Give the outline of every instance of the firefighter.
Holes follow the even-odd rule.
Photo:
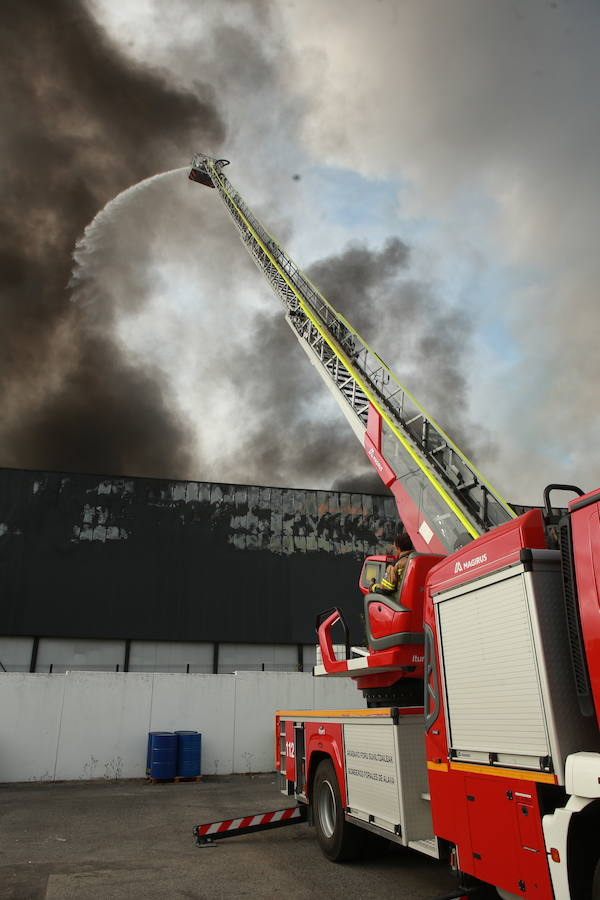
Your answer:
[[[385,575],[382,579],[381,583],[373,583],[370,588],[371,593],[391,594],[395,592],[401,582],[403,573],[410,554],[414,549],[409,535],[405,532],[396,536],[394,542],[394,546],[398,556],[396,562],[387,566]]]

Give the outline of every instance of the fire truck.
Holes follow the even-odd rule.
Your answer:
[[[503,900],[600,900],[600,489],[587,493],[572,485],[548,485],[541,507],[519,513],[501,497],[346,320],[329,303],[263,225],[222,172],[229,161],[196,154],[189,178],[218,191],[250,254],[280,300],[292,332],[339,405],[383,483],[394,494],[400,518],[414,545],[395,594],[372,593],[392,557],[374,556],[364,562],[359,583],[364,603],[365,639],[353,647],[342,609],[329,608],[316,621],[320,654],[314,676],[352,678],[366,700],[366,707],[342,711],[280,710],[275,721],[276,763],[283,794],[298,801],[295,808],[195,827],[198,842],[307,820],[314,825],[321,849],[332,862],[352,859],[390,841],[447,862],[457,874],[456,898],[470,896],[483,885],[493,887]],[[553,497],[571,493],[568,509],[553,505]]]

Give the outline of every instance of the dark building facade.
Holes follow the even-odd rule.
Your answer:
[[[344,608],[356,642],[361,640],[361,596],[356,586],[362,558],[388,545],[399,525],[392,497],[238,485],[31,471],[0,468],[0,666],[8,670],[63,671],[67,668],[113,668],[180,671],[231,671],[235,668],[301,668],[312,664],[315,613],[334,605]]]

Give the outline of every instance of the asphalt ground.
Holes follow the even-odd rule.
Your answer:
[[[235,898],[325,898],[329,900],[374,897],[378,900],[430,900],[455,888],[455,883],[445,864],[397,846],[380,858],[344,864],[329,863],[321,853],[313,829],[305,823],[225,840],[202,850],[195,845],[191,829],[196,824],[292,806],[293,802],[279,793],[274,775],[210,777],[199,783],[153,784],[139,781],[36,783],[0,785],[0,900],[167,900],[180,897],[192,900],[229,900]]]

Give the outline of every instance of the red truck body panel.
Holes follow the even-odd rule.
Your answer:
[[[537,782],[554,783],[554,776],[498,769],[491,772],[483,766],[449,762],[449,758],[440,662],[437,652],[435,662],[440,703],[438,716],[427,732],[425,738],[434,832],[457,846],[461,870],[519,896],[551,900],[553,894],[545,850],[537,792]],[[547,548],[541,511],[533,510],[485,535],[438,564],[429,575],[424,620],[434,635],[434,644],[438,645],[433,595],[519,562],[522,550]]]
[[[382,481],[391,491],[394,496],[404,529],[410,534],[415,550],[422,553],[435,553],[444,555],[447,551],[439,539],[433,534],[428,543],[419,530],[423,520],[423,516],[418,507],[397,478],[395,472],[382,454],[382,425],[380,413],[369,403],[367,427],[364,437],[364,447],[367,457],[379,475]]]
[[[582,634],[596,714],[600,722],[600,492],[596,491],[570,503],[571,515],[572,541]]]
[[[547,548],[542,514],[539,509],[535,509],[494,529],[440,562],[430,574],[428,584],[430,594],[451,588],[470,580],[475,576],[482,576],[498,570],[507,565],[519,561],[521,549],[543,549]]]
[[[285,764],[286,766],[285,771],[286,777],[289,782],[296,782],[296,760],[294,750],[295,743],[294,726],[294,722],[285,722],[285,729],[286,751]]]
[[[344,764],[344,751],[342,725],[338,724],[313,722],[306,722],[305,729],[307,771],[309,779],[314,775],[315,765],[315,753],[319,756],[324,753],[330,756],[334,764],[340,790],[343,806],[347,803]]]
[[[404,612],[385,607],[384,597],[369,595],[369,618],[373,637],[418,631],[419,622],[432,636],[433,655],[428,675],[431,687],[437,681],[438,711],[434,721],[423,722],[423,728],[433,834],[456,848],[459,870],[514,895],[539,900],[553,900],[554,896],[542,823],[543,805],[559,791],[557,775],[549,771],[459,761],[448,746],[444,692],[434,597],[444,592],[481,579],[504,572],[517,565],[522,570],[532,551],[548,551],[541,510],[533,510],[484,535],[447,558],[416,557],[414,573],[405,583],[399,601],[404,606],[410,594],[412,606]],[[600,491],[571,504],[572,540],[583,638],[594,697],[600,696]],[[326,716],[359,715],[362,713],[322,713],[323,721],[305,720],[307,777],[324,754],[332,758],[344,804],[348,803],[343,725],[329,723]],[[372,653],[373,662],[398,662],[399,647]],[[367,678],[381,679],[383,684],[391,673],[374,670],[373,675],[356,678],[357,686],[367,685]],[[290,781],[296,774],[291,760],[286,773]],[[286,723],[286,735],[293,735],[292,723]],[[399,709],[400,716],[419,710]],[[425,601],[416,596],[420,588]],[[365,710],[362,715],[381,711]]]

